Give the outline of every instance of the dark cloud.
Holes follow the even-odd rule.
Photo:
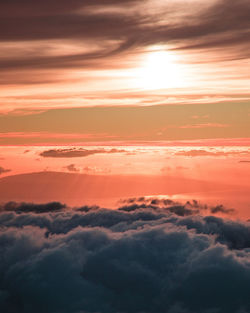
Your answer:
[[[148,197],[141,197],[137,198],[136,197],[132,198],[128,198],[119,202],[126,205],[118,209],[123,210],[128,212],[140,209],[151,208],[149,209],[156,210],[163,209],[179,216],[185,216],[201,214],[215,214],[219,213],[228,215],[236,213],[235,209],[231,208],[227,208],[222,205],[212,206],[205,205],[201,203],[196,200],[188,201],[184,204],[180,203],[180,202],[169,199],[154,198]]]
[[[6,169],[0,166],[0,175],[6,173],[10,172],[12,170],[10,169]]]
[[[60,204],[51,203],[42,205],[9,203],[2,207],[0,215],[0,308],[2,312],[66,312],[102,312],[106,313],[127,312],[212,313],[237,313],[250,311],[249,291],[250,287],[250,223],[229,220],[212,216],[202,216],[198,214],[179,214],[176,202],[166,199],[140,198],[127,200],[132,210],[125,209],[113,210],[85,206],[80,208],[70,209]],[[184,208],[197,209],[201,206],[196,200],[186,204]]]
[[[197,209],[194,210],[185,206],[186,205],[181,205],[177,203],[175,206],[174,202],[172,205],[164,209],[167,211],[171,213],[173,213],[179,216],[186,216],[198,214],[200,211],[201,210]],[[119,210],[127,212],[132,212],[136,210],[146,209],[157,210],[160,208],[158,206],[153,203],[157,202],[153,200],[152,199],[151,204],[136,204],[121,207]],[[216,213],[218,212],[213,212]]]
[[[68,171],[73,172],[79,172],[80,170],[81,169],[77,168],[75,164],[71,164],[63,168],[66,168]]]
[[[248,0],[219,0],[210,5],[204,6],[193,3],[190,7],[186,3],[170,4],[159,10],[161,13],[150,14],[150,5],[146,11],[143,7],[151,2],[129,1],[100,1],[67,1],[59,2],[46,0],[42,2],[22,1],[1,1],[0,6],[0,12],[3,12],[0,21],[0,40],[5,41],[60,40],[72,40],[89,44],[89,42],[103,43],[96,52],[84,52],[76,54],[60,55],[53,56],[46,54],[46,50],[41,53],[41,47],[22,57],[9,58],[8,55],[0,61],[0,67],[5,69],[18,68],[58,68],[86,66],[91,67],[98,66],[97,60],[120,53],[132,48],[157,44],[174,44],[177,49],[197,49],[222,48],[223,59],[225,60],[225,48],[232,50],[232,59],[249,58],[250,20],[250,4]],[[135,9],[130,11],[120,9],[125,6]],[[151,6],[156,6],[153,1]]]
[[[1,12],[3,16],[44,16],[51,15],[74,12],[78,9],[87,7],[92,6],[100,6],[100,0],[73,0],[69,1],[65,0],[60,1],[60,5],[56,0],[45,0],[36,4],[31,0],[23,0],[21,4],[20,1],[16,0],[6,1],[8,0],[4,0],[0,2],[0,6]],[[102,6],[107,6],[114,5],[119,6],[123,5],[132,4],[137,2],[140,0],[102,0],[101,3]],[[5,14],[2,13],[5,12]]]
[[[40,153],[40,156],[46,157],[59,158],[69,158],[80,157],[84,157],[95,154],[103,154],[108,153],[106,154],[113,153],[121,153],[126,152],[125,150],[121,150],[113,148],[114,149],[105,150],[107,149],[94,149],[90,150],[81,148],[72,148],[74,149],[68,148],[70,149],[52,149],[44,151]],[[72,171],[72,166],[70,166],[71,168]]]
[[[211,209],[211,213],[221,213],[230,214],[235,212],[235,210],[234,209],[230,209],[226,208],[222,205],[217,205],[219,206],[216,206],[212,208]]]
[[[39,214],[42,213],[46,213],[50,212],[61,211],[67,207],[65,205],[58,202],[53,202],[45,204],[22,203],[12,202],[8,202],[0,207],[0,211],[7,211],[19,213],[29,213],[31,212]]]
[[[35,3],[31,1],[22,1],[22,5],[19,1],[2,1],[0,5],[1,12],[5,13],[1,21],[3,25],[8,26],[7,32],[2,29],[1,36],[18,40],[28,39],[49,38],[65,38],[69,37],[92,38],[93,36],[107,38],[122,38],[122,35],[139,42],[152,43],[171,40],[193,38],[193,39],[210,35],[214,35],[222,33],[230,33],[231,37],[236,37],[236,32],[240,30],[246,35],[249,30],[250,25],[249,18],[249,13],[250,5],[248,0],[239,0],[236,2],[232,0],[218,0],[212,5],[203,10],[193,10],[192,7],[182,7],[183,13],[181,17],[177,15],[174,23],[168,23],[168,17],[179,12],[181,6],[167,5],[161,14],[156,14],[152,17],[146,16],[141,12],[128,15],[110,12],[104,9],[112,9],[129,4],[130,5],[138,3],[141,1],[102,1],[102,4],[98,1],[63,1],[59,6],[57,1],[46,1]],[[89,6],[101,8],[101,12],[93,9],[92,11],[86,10]],[[136,38],[139,32],[144,35],[140,38]],[[129,30],[135,30],[136,34],[128,33]],[[31,23],[35,27],[32,29],[28,28]],[[11,18],[15,19],[16,23],[14,25]],[[162,21],[159,27],[157,22]],[[197,9],[194,3],[193,8]],[[116,22],[116,28],[113,27]],[[59,23],[63,20],[63,24]]]

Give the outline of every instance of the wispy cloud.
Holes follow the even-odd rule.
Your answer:
[[[202,123],[200,124],[192,124],[180,126],[180,128],[188,129],[189,128],[224,128],[229,127],[231,126],[227,124],[213,123]]]
[[[223,62],[217,68],[222,70],[224,82],[231,78],[236,82],[232,75],[235,71],[231,69],[230,76],[223,72],[227,68],[236,69],[239,65],[232,62],[249,59],[249,34],[250,30],[249,15],[250,8],[247,0],[217,0],[206,3],[202,1],[191,1],[188,6],[185,1],[167,2],[150,0],[141,2],[136,0],[116,1],[81,1],[61,2],[59,7],[55,0],[51,1],[46,0],[40,3],[34,3],[27,0],[21,3],[15,0],[10,3],[5,1],[0,4],[1,19],[0,26],[0,39],[3,48],[0,57],[0,67],[4,74],[0,79],[0,83],[7,86],[28,85],[33,90],[35,84],[49,86],[58,86],[57,93],[61,93],[62,85],[70,81],[68,95],[73,95],[74,82],[79,81],[82,90],[83,84],[98,79],[98,84],[103,82],[103,77],[108,78],[112,77],[112,70],[125,71],[137,67],[141,56],[153,47],[161,45],[164,49],[180,52],[190,59],[186,62],[193,67],[197,64],[212,64],[218,62]],[[237,73],[237,80],[248,80],[248,74],[243,67]],[[120,73],[116,73],[112,78],[116,80]],[[124,88],[122,82],[116,91]],[[219,87],[217,94],[224,94]],[[215,73],[212,77],[216,76],[218,81],[220,77]],[[230,63],[223,67],[225,61]],[[42,94],[46,96],[50,90]],[[200,82],[204,79],[199,76]],[[203,89],[203,94],[208,94]],[[14,94],[10,92],[9,97]],[[227,90],[230,91],[230,85]]]
[[[201,156],[207,157],[205,156],[212,157],[228,157],[233,156],[237,157],[248,156],[250,153],[250,149],[248,152],[247,150],[245,151],[238,150],[234,151],[230,150],[220,150],[202,149],[198,149],[184,150],[176,152],[175,155],[179,156],[196,157],[203,157]]]
[[[21,7],[18,1],[12,1],[11,6],[6,2],[1,3],[0,8],[5,14],[1,18],[1,26],[0,37],[1,41],[18,42],[40,40],[71,40],[89,43],[102,42],[101,49],[93,52],[83,52],[69,53],[65,55],[49,55],[50,50],[31,49],[32,55],[28,56],[24,54],[19,58],[9,59],[7,55],[1,64],[1,68],[40,67],[61,67],[90,66],[92,61],[137,47],[163,43],[174,43],[180,49],[201,49],[231,47],[239,46],[234,57],[250,57],[247,52],[249,29],[250,31],[249,14],[250,7],[248,1],[240,0],[236,2],[231,0],[222,0],[214,1],[209,5],[200,2],[193,2],[181,12],[179,8],[184,6],[183,2],[162,4],[149,1],[143,4],[139,1],[107,1],[101,2],[85,1],[61,2],[59,7],[55,1],[45,1],[35,4],[30,1],[25,1]],[[154,8],[154,15],[149,12]],[[32,23],[33,29],[29,28]]]
[[[166,140],[197,139],[216,138],[249,138],[249,112],[244,112],[239,108],[244,100],[245,106],[249,100],[249,63],[250,5],[248,0],[215,0],[207,2],[202,0],[178,1],[141,1],[135,0],[101,1],[61,1],[59,6],[55,0],[38,2],[13,0],[0,2],[0,38],[1,48],[0,55],[1,112],[10,112],[14,120],[10,123],[9,115],[0,115],[0,132],[12,132],[9,138],[1,139],[2,144],[26,144],[37,132],[37,137],[41,138],[46,136],[45,132],[63,134],[64,130],[54,129],[63,127],[66,133],[82,133],[77,129],[66,130],[71,119],[78,125],[77,118],[69,118],[65,123],[66,114],[62,111],[57,126],[50,117],[39,129],[39,119],[32,123],[23,120],[15,119],[14,115],[26,116],[32,113],[32,118],[40,113],[46,115],[46,110],[79,107],[94,106],[116,107],[125,106],[154,106],[194,104],[211,105],[210,111],[179,112],[178,106],[174,107],[174,112],[162,112],[166,120],[164,125],[159,117],[141,114],[143,125],[147,120],[147,125],[154,120],[159,120],[158,129],[170,126],[172,118],[183,117],[182,121],[174,121],[173,126],[184,132],[173,131],[159,138],[151,133],[145,133],[137,129],[138,122],[130,118],[116,116],[102,119],[96,115],[93,119],[95,130],[85,120],[81,121],[81,128],[86,128],[83,139],[90,140],[90,136],[96,136],[97,141],[107,138],[115,140],[131,140],[130,127],[133,134],[133,140]],[[143,77],[137,73],[148,67],[147,58],[155,51],[160,51],[177,58],[172,64],[182,69],[176,88],[171,85],[172,77],[176,71],[165,71],[169,76],[169,83],[159,91],[156,83],[156,89],[140,85]],[[228,103],[231,110],[233,103],[238,106],[229,117],[224,114],[228,110],[221,102]],[[111,133],[102,130],[101,125],[112,128],[114,121],[116,129]],[[153,76],[152,73],[145,75],[155,81],[161,76],[157,71]],[[208,131],[198,137],[194,131],[198,129]],[[48,141],[39,139],[40,144],[51,143],[53,134]],[[128,134],[121,134],[125,126]],[[1,116],[9,126],[3,125]],[[214,108],[214,103],[218,104],[220,109]],[[25,136],[26,130],[33,133]],[[188,129],[186,137],[182,134]],[[92,115],[85,114],[90,120]]]
[[[92,175],[99,174],[110,174],[111,170],[107,168],[103,168],[95,166],[80,166],[75,164],[71,164],[64,167],[63,168],[70,172],[77,173],[88,174]]]

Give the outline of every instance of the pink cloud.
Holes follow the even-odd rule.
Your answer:
[[[179,128],[184,129],[201,128],[225,128],[231,126],[227,124],[215,123],[202,123],[200,124],[192,124],[180,126]]]
[[[75,139],[73,138],[80,139],[89,139],[94,138],[92,139],[103,137],[114,137],[103,133],[99,134],[95,134],[73,133],[59,133],[39,132],[13,132],[3,133],[4,132],[0,133],[0,138],[60,138]]]

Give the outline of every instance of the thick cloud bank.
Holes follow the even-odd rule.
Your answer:
[[[250,223],[231,220],[212,216],[210,212],[228,214],[232,212],[221,206],[214,208],[202,206],[195,201],[184,205],[168,200],[138,198],[122,202],[121,207],[116,210],[103,209],[98,207],[83,207],[71,209],[59,203],[50,203],[42,205],[9,203],[0,207],[0,312],[61,312],[70,313],[103,312],[107,313],[124,312],[211,313],[237,313],[250,312]]]

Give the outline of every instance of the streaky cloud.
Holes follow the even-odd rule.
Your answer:
[[[46,150],[40,153],[40,156],[44,157],[59,158],[65,158],[84,157],[89,156],[94,154],[117,153],[122,153],[127,151],[125,150],[113,148],[111,149],[92,149],[76,148],[78,149],[74,148],[73,149],[69,148],[70,149],[54,149]]]
[[[64,1],[59,3],[47,0],[39,3],[30,1],[10,1],[12,2],[2,1],[0,5],[0,12],[4,12],[4,16],[1,16],[0,25],[0,40],[4,42],[33,42],[37,40],[71,40],[88,44],[92,42],[103,42],[96,51],[82,51],[78,53],[62,55],[50,55],[45,53],[41,54],[35,49],[32,54],[13,58],[6,55],[0,62],[0,68],[7,70],[12,69],[62,68],[95,67],[97,59],[103,60],[108,57],[138,48],[161,44],[171,44],[173,49],[188,50],[199,50],[216,49],[224,59],[226,50],[231,51],[230,56],[231,60],[249,59],[250,7],[249,1],[245,0],[218,0],[209,5],[205,5],[201,2],[197,4],[193,3],[187,8],[186,3],[170,4],[158,9],[159,13],[149,14],[149,10],[155,7],[155,3],[150,1],[143,3],[135,0],[117,1],[91,1]],[[135,7],[128,15],[124,13],[128,7]],[[180,15],[180,5],[186,8]],[[113,12],[114,7],[118,10]],[[120,9],[125,6],[125,10]]]

